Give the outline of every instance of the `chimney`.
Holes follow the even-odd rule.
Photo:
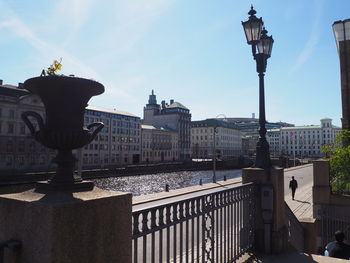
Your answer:
[[[161,102],[162,108],[165,108],[165,100],[164,100],[162,101]]]
[[[173,104],[174,103],[174,99],[171,99],[170,102],[170,104]]]
[[[252,118],[255,119],[255,113],[252,113]]]
[[[3,80],[0,79],[0,85],[3,85]]]
[[[19,81],[18,86],[19,89],[23,89],[24,88],[24,84],[20,82]]]

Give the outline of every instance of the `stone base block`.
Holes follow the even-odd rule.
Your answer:
[[[94,191],[72,193],[68,192],[55,192],[47,194],[36,193],[32,190],[21,193],[4,195],[0,195],[0,241],[14,239],[22,241],[22,248],[16,252],[6,251],[5,256],[5,262],[32,262],[39,263],[62,262],[68,263],[124,262],[131,262],[131,230],[132,194],[126,193],[104,191],[94,187]]]
[[[319,159],[321,160],[317,160],[313,161],[313,173],[314,185],[319,186],[329,186],[329,174],[330,168],[329,161],[327,160]]]
[[[271,229],[270,236],[267,240],[271,240],[271,245],[274,253],[279,253],[284,250],[285,250],[287,241],[285,223],[285,212],[284,189],[284,172],[282,168],[271,167],[273,168],[266,170],[259,168],[245,168],[242,172],[242,183],[246,183],[253,182],[258,184],[258,200],[256,210],[255,226],[257,230],[256,233],[256,247],[261,250],[263,248],[262,244],[265,240],[264,224],[269,223],[271,219],[267,216],[272,210],[273,215],[272,220],[273,224]],[[270,199],[265,196],[263,189],[267,186],[273,186],[273,194]]]
[[[316,204],[329,204],[330,202],[330,198],[331,190],[329,185],[327,186],[313,186],[312,192],[313,194],[313,203]]]

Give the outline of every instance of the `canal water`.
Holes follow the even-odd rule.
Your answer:
[[[108,190],[120,191],[133,193],[134,196],[150,194],[165,191],[165,185],[168,184],[170,190],[182,188],[190,186],[199,185],[200,179],[202,179],[203,184],[212,182],[213,170],[209,170],[207,171],[187,171],[167,173],[162,173],[145,175],[133,176],[113,177],[98,179],[94,180],[96,186],[103,189]],[[242,173],[242,169],[236,169],[234,170],[216,171],[217,181],[222,181],[225,175],[227,179],[241,177]]]

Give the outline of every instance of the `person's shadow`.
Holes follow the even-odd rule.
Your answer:
[[[294,201],[301,203],[309,204],[311,203],[307,201],[297,200],[299,199],[294,199]]]

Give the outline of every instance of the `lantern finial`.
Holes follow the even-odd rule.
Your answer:
[[[254,16],[255,17],[256,12],[253,7],[253,5],[251,5],[251,8],[249,12],[248,13],[251,17]]]

